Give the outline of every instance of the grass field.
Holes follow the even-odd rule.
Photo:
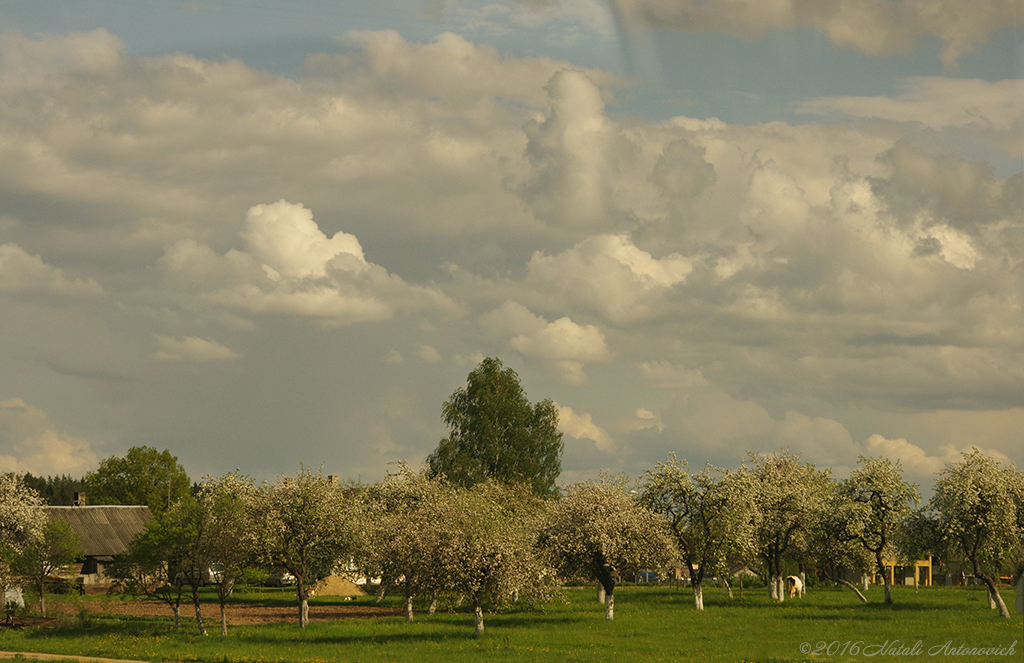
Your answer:
[[[705,612],[694,612],[689,590],[652,586],[625,586],[616,590],[616,618],[607,623],[591,588],[568,589],[565,602],[553,602],[539,611],[509,611],[486,615],[485,638],[474,639],[471,614],[442,612],[431,616],[417,614],[417,622],[409,624],[402,617],[313,623],[303,632],[296,623],[232,627],[224,638],[213,623],[210,637],[202,638],[188,620],[181,632],[174,632],[170,619],[98,616],[90,624],[0,632],[0,650],[49,652],[153,661],[253,662],[392,661],[682,661],[934,661],[1023,660],[1024,628],[1019,614],[1006,621],[988,609],[984,592],[976,588],[893,588],[895,606],[880,606],[881,588],[873,587],[867,594],[870,604],[863,604],[848,589],[814,588],[803,598],[778,604],[768,600],[765,589],[747,590],[744,598],[730,599],[718,588],[705,589]],[[961,655],[954,648],[1008,648],[1016,642],[1014,655]],[[1013,606],[1013,592],[1004,589],[1004,601]],[[247,595],[239,600],[265,599],[267,595]],[[275,601],[289,601],[287,593],[277,593]],[[313,599],[311,613],[317,604],[331,599]],[[900,654],[896,640],[907,648]],[[917,653],[907,653],[919,641]]]

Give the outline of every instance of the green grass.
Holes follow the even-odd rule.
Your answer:
[[[567,603],[555,602],[536,612],[512,611],[485,615],[486,637],[474,639],[471,615],[464,613],[417,614],[417,622],[409,624],[401,617],[313,623],[303,631],[295,623],[230,627],[228,637],[220,636],[215,620],[210,620],[211,635],[203,639],[188,620],[182,632],[174,632],[170,619],[97,617],[89,626],[16,631],[0,634],[0,650],[35,651],[157,661],[251,662],[384,661],[489,661],[824,661],[833,660],[908,661],[1021,660],[1024,640],[1020,615],[1005,621],[988,609],[984,592],[974,588],[894,588],[894,607],[880,606],[881,589],[874,587],[868,592],[869,604],[862,604],[848,589],[816,588],[800,599],[777,604],[767,598],[765,589],[747,590],[744,598],[730,599],[718,588],[705,589],[705,612],[692,610],[692,595],[686,588],[625,586],[616,590],[616,619],[607,623],[590,587],[566,590]],[[923,643],[920,655],[814,656],[801,654],[801,644],[834,643],[861,643],[861,648],[900,641],[909,647],[919,640]],[[979,657],[928,654],[929,649],[949,642],[970,647],[1008,647],[1016,640],[1016,655]],[[237,595],[237,601],[273,600],[293,604],[288,591]],[[315,615],[317,602],[330,602],[327,598],[313,600],[310,611]],[[1004,599],[1012,607],[1013,592],[1004,590]]]

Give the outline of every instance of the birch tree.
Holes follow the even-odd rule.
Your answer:
[[[769,454],[748,453],[749,464],[745,463],[742,469],[750,488],[750,495],[756,507],[753,520],[755,550],[766,566],[769,580],[769,591],[772,598],[783,602],[785,595],[783,562],[786,555],[803,547],[814,508],[826,494],[829,482],[829,471],[818,471],[812,464],[800,462],[799,456],[784,452]]]
[[[1011,560],[1016,561],[1021,554],[1021,536],[1024,517],[1021,513],[1021,497],[1024,493],[1024,475],[1012,465],[1005,467],[976,449],[971,452],[962,454],[962,459],[940,471],[929,507],[936,515],[936,532],[947,556],[970,564],[975,576],[983,581],[988,590],[991,608],[998,607],[1001,617],[1010,618],[1010,614],[998,591],[998,580],[1002,566]]]
[[[662,568],[673,558],[674,546],[663,519],[631,496],[624,480],[605,477],[598,481],[585,481],[570,485],[560,500],[552,505],[541,531],[541,543],[548,552],[555,566],[564,577],[584,576],[596,579],[605,590],[606,620],[614,619],[614,588],[624,576],[645,570]]]
[[[877,571],[884,577],[884,604],[892,605],[891,578],[884,563],[884,559],[893,559],[899,554],[895,539],[911,514],[912,509],[918,506],[920,499],[916,486],[903,480],[902,469],[898,460],[894,462],[886,458],[872,458],[860,456],[857,468],[839,486],[839,493],[842,499],[842,511],[849,534],[873,556]]]
[[[700,472],[690,472],[685,460],[679,462],[673,453],[664,463],[658,463],[655,469],[646,471],[641,502],[664,518],[679,550],[679,554],[689,573],[696,610],[704,610],[702,587],[705,577],[727,571],[727,555],[731,553],[741,554],[750,547],[753,531],[752,505],[746,489],[746,477],[707,465]]]
[[[25,484],[21,476],[11,473],[0,475],[0,595],[4,594],[10,582],[10,562],[13,556],[20,552],[34,539],[40,535],[46,519],[42,500],[39,495]]]
[[[337,484],[317,473],[304,469],[292,480],[282,480],[275,484],[263,486],[256,491],[250,506],[254,525],[259,533],[258,552],[265,563],[287,569],[296,579],[296,591],[299,608],[299,622],[302,629],[308,625],[308,602],[310,587],[333,570],[339,560],[348,558],[353,548],[353,532],[351,512],[355,504]]]

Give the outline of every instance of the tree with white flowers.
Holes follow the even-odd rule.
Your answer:
[[[28,487],[21,476],[11,473],[0,475],[0,596],[3,596],[10,581],[10,564],[13,556],[20,552],[35,539],[41,536],[46,519],[42,500],[37,492]]]
[[[216,570],[203,580],[212,584],[216,591],[220,608],[221,635],[227,635],[226,603],[232,592],[235,582],[254,565],[256,557],[257,535],[250,518],[250,506],[255,498],[256,488],[252,480],[236,472],[205,480],[198,490],[197,501],[201,507],[204,524],[202,531],[203,571],[215,564]]]
[[[867,575],[873,567],[875,562],[868,550],[850,533],[848,516],[849,500],[840,490],[838,482],[832,482],[825,496],[812,513],[807,544],[804,553],[804,560],[826,578],[835,583],[844,585],[857,594],[861,601],[867,602],[866,598],[857,587],[842,576],[842,569],[853,569]]]
[[[698,472],[690,471],[685,460],[679,462],[673,453],[664,463],[658,463],[655,469],[645,471],[641,502],[664,518],[679,550],[679,554],[689,573],[696,610],[704,610],[702,587],[704,578],[727,571],[727,556],[731,554],[741,556],[751,547],[753,531],[752,505],[747,488],[747,476],[707,465]]]
[[[971,567],[975,576],[981,580],[988,589],[990,608],[998,607],[1001,617],[1010,618],[1010,614],[998,591],[998,580],[1002,566],[1021,557],[1021,536],[1024,531],[1024,474],[1011,465],[1004,466],[975,448],[955,464],[947,465],[939,474],[929,508],[934,514],[937,538],[947,558],[960,560]]]
[[[355,530],[353,513],[356,503],[338,484],[319,473],[304,469],[293,479],[284,479],[272,485],[265,485],[256,490],[250,504],[250,514],[255,531],[259,534],[258,552],[264,563],[286,569],[295,577],[300,626],[304,628],[308,625],[308,601],[310,589],[316,582],[329,574],[340,560],[347,560],[354,547],[353,540]]]
[[[839,505],[848,534],[873,556],[877,571],[884,577],[884,603],[891,606],[891,577],[882,560],[895,558],[897,554],[897,539],[912,511],[920,502],[920,496],[915,485],[904,481],[899,461],[894,462],[886,458],[872,458],[861,456],[858,463],[860,467],[852,471],[851,476],[839,484],[838,492],[841,499]]]
[[[754,548],[766,565],[771,598],[783,601],[785,596],[783,560],[786,556],[798,550],[806,548],[806,540],[814,510],[828,492],[830,471],[819,471],[812,464],[800,462],[800,457],[786,451],[770,454],[748,453],[749,464],[745,463],[741,470],[748,482],[751,497],[756,507],[753,520],[754,534]]]
[[[585,481],[568,486],[559,502],[552,504],[541,532],[541,544],[548,552],[555,567],[566,577],[583,576],[596,579],[605,591],[606,620],[614,619],[614,588],[624,577],[649,569],[661,569],[673,559],[675,546],[667,531],[665,520],[645,506],[631,494],[625,479],[604,476],[598,481]]]

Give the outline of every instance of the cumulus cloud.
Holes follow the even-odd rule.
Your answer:
[[[246,227],[241,234],[247,251],[232,249],[221,257],[208,247],[189,240],[182,240],[166,248],[161,263],[170,275],[178,279],[179,286],[203,289],[202,296],[209,302],[255,313],[280,314],[325,319],[337,325],[388,319],[399,309],[435,308],[453,311],[455,304],[435,288],[411,285],[379,266],[366,260],[358,240],[352,235],[340,232],[329,238],[321,232],[307,207],[282,200],[274,204],[252,206],[246,217]]]
[[[238,358],[240,356],[229,348],[215,341],[193,336],[179,338],[157,335],[158,350],[153,357],[162,361],[218,361]]]
[[[96,468],[99,459],[88,441],[83,438],[56,429],[44,411],[29,405],[21,397],[0,401],[0,472],[28,472],[40,476],[66,475],[79,476]]]
[[[555,297],[557,305],[563,308],[584,303],[614,323],[623,323],[651,317],[665,310],[664,296],[667,290],[684,281],[692,269],[691,262],[676,252],[656,260],[651,254],[636,247],[625,234],[594,236],[563,252],[552,256],[539,252],[534,253],[528,265],[528,284]]]
[[[72,297],[96,295],[102,293],[102,289],[95,279],[68,279],[61,269],[45,263],[40,256],[30,254],[15,243],[0,244],[0,292],[23,293],[42,293]]]
[[[538,217],[553,225],[583,227],[601,227],[608,223],[610,180],[613,174],[609,155],[616,130],[604,114],[604,103],[600,90],[584,72],[572,70],[557,72],[547,85],[551,111],[545,121],[528,123],[525,130],[529,139],[526,154],[532,168],[532,175],[521,191]]]
[[[968,453],[976,447],[958,448],[952,444],[945,444],[938,448],[936,453],[931,453],[903,438],[888,439],[878,434],[873,434],[864,442],[865,456],[880,456],[899,461],[908,474],[920,480],[926,477],[933,478],[948,465],[961,461],[963,453]],[[995,449],[980,449],[987,455],[992,457],[1001,463],[1013,463],[1006,455]]]
[[[598,450],[610,454],[616,450],[616,443],[605,430],[595,424],[590,413],[577,413],[570,407],[561,405],[556,403],[559,419],[559,430],[566,435],[578,440],[590,440]]]
[[[942,61],[946,71],[957,72],[959,58],[986,42],[994,33],[1020,25],[1022,17],[1013,0],[979,0],[970,4],[954,0],[816,0],[812,2],[728,0],[710,3],[699,0],[612,0],[612,5],[624,25],[675,29],[684,32],[719,32],[745,39],[755,39],[770,30],[793,30],[808,27],[823,31],[835,46],[879,56],[907,52],[919,38],[938,37],[943,43]]]
[[[595,362],[605,362],[611,359],[611,354],[602,331],[594,325],[579,325],[566,316],[549,323],[517,302],[507,300],[502,306],[480,316],[480,327],[488,334],[495,337],[508,339],[508,344],[526,358],[534,360],[557,371],[563,381],[572,385],[583,385],[586,381],[585,364]]]

